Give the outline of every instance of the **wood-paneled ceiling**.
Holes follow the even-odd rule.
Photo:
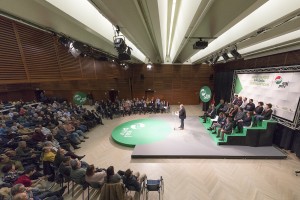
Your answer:
[[[0,11],[2,15],[14,17],[55,32],[64,34],[82,42],[100,49],[110,54],[117,55],[113,42],[114,30],[112,24],[120,27],[122,32],[127,38],[126,42],[131,42],[132,51],[133,62],[142,62],[147,63],[149,60],[154,63],[184,63],[189,64],[203,62],[227,48],[231,48],[235,45],[244,58],[258,57],[292,50],[299,49],[300,35],[300,0],[285,1],[281,0],[161,0],[32,0],[0,0]],[[194,50],[193,45],[197,40],[185,37],[218,37],[210,40],[207,48],[203,50]],[[101,21],[101,17],[107,19],[112,25],[108,26]]]

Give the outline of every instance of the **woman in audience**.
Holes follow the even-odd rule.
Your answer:
[[[39,189],[46,189],[47,187],[47,182],[45,180],[46,177],[40,177],[39,179],[33,180],[30,178],[35,172],[35,168],[33,167],[27,167],[29,168],[25,169],[24,174],[18,177],[18,179],[13,183],[16,184],[22,184],[26,187],[31,187]]]
[[[18,178],[22,172],[20,172],[15,169],[15,165],[10,163],[2,167],[2,173],[4,174],[2,178],[2,180],[5,184],[6,183],[10,185],[14,185],[13,184]]]
[[[111,166],[109,167],[108,167],[106,171],[107,175],[107,183],[117,183],[121,181],[121,177],[117,172],[115,175],[114,168],[115,167]]]
[[[95,169],[94,165],[89,165],[87,168],[86,173],[85,180],[90,184],[98,183],[99,185],[100,188],[104,183],[107,175],[105,171],[103,170],[99,171]]]

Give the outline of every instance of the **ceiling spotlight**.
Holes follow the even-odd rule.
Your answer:
[[[208,41],[203,41],[200,37],[200,40],[193,44],[193,49],[205,49],[208,45]]]
[[[127,70],[129,69],[129,65],[124,63],[121,63],[121,65],[122,69],[126,71]]]
[[[151,66],[153,65],[149,62],[146,67],[147,67],[147,70],[151,70],[153,66]]]

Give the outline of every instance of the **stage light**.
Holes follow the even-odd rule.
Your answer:
[[[125,43],[124,39],[119,37],[120,38],[115,38],[114,41],[114,45],[118,52],[119,53],[121,53],[125,51],[127,46]]]
[[[59,38],[58,41],[59,43],[66,47],[70,46],[69,45],[69,39],[63,36]]]
[[[211,63],[207,60],[205,60],[204,63],[209,65]]]
[[[118,58],[120,61],[127,60],[131,60],[131,56],[130,58],[131,54],[131,47],[127,46],[125,50],[125,51],[120,52],[119,51]]]
[[[152,65],[151,63],[148,63],[146,67],[148,69],[146,70],[151,70],[153,66]]]
[[[208,41],[203,41],[201,38],[200,40],[193,44],[193,49],[205,49],[208,45]]]
[[[217,54],[216,53],[213,57],[212,62],[212,64],[216,64],[220,56]]]
[[[229,61],[229,57],[227,53],[228,52],[223,52],[222,55],[223,58],[226,63],[227,61],[228,59]]]
[[[129,69],[129,65],[125,63],[121,63],[120,66],[121,64],[122,69],[126,71],[127,70]]]
[[[70,42],[69,45],[69,52],[74,56],[72,57],[76,57],[74,58],[78,57],[81,53],[82,52],[74,47],[74,42]]]
[[[235,59],[239,59],[242,58],[241,54],[238,53],[236,45],[230,52]]]

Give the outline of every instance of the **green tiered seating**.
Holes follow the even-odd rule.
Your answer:
[[[237,128],[229,135],[225,134],[224,137],[224,141],[220,141],[220,138],[216,138],[217,134],[212,134],[212,131],[207,130],[207,131],[210,135],[215,143],[219,145],[222,144],[226,144],[229,137],[246,137],[247,133],[247,132],[249,129],[256,130],[266,130],[267,128],[267,124],[270,123],[278,123],[274,120],[264,120],[257,125],[259,126],[253,127],[244,127],[242,133],[237,133]],[[200,122],[204,125],[205,129],[208,129],[210,126],[212,122],[212,119],[208,118],[207,119],[206,123],[204,123],[202,118],[200,118]],[[217,129],[218,131],[218,128]]]

